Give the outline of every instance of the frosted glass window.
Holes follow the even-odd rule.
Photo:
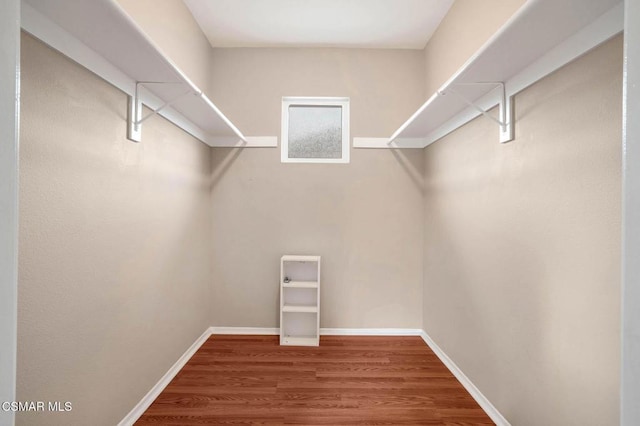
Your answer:
[[[284,97],[282,105],[282,146],[281,161],[292,163],[349,163],[349,98],[316,98]]]
[[[289,106],[288,158],[328,158],[339,159],[342,155],[342,107],[336,106]]]

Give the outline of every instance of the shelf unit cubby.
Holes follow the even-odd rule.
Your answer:
[[[285,255],[281,258],[280,291],[280,345],[319,346],[320,268],[321,260],[320,256]]]

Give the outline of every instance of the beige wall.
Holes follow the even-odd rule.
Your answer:
[[[389,137],[423,102],[424,83],[423,78],[423,56],[421,51],[411,50],[303,48],[243,48],[229,49],[217,48],[213,50],[211,69],[212,73],[211,98],[247,136],[280,136],[281,114],[281,101],[283,96],[350,96],[351,137]]]
[[[208,93],[210,82],[210,62],[211,48],[209,43],[191,13],[182,0],[116,0],[122,7],[163,52],[175,63],[179,69],[195,83],[203,92]]]
[[[513,425],[618,425],[620,335],[621,108],[622,40],[620,36],[541,81],[516,96],[516,140],[507,145],[499,145],[497,126],[481,117],[425,149],[425,246],[424,329]]]
[[[142,144],[126,141],[126,96],[91,73],[27,35],[22,37],[22,109],[20,171],[20,226],[18,360],[18,400],[72,401],[73,411],[63,414],[17,414],[18,425],[113,425],[120,421],[210,324],[210,212],[208,184],[210,169],[210,149],[157,116],[145,123]]]
[[[214,325],[278,327],[279,259],[282,254],[318,254],[323,256],[321,311],[321,327],[420,327],[422,283],[421,151],[353,150],[349,165],[281,164],[279,148],[237,150],[214,149],[212,193],[213,219],[213,245]],[[422,102],[422,52],[348,49],[214,49],[212,97],[246,135],[280,135],[281,97],[286,96],[349,96],[351,100],[351,136],[389,136]]]
[[[500,27],[524,4],[526,0],[456,0],[424,49],[425,61],[425,100],[429,97],[457,71]]]

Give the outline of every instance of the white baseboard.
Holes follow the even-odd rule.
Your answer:
[[[171,367],[164,375],[124,418],[123,420],[118,423],[118,426],[129,426],[134,424],[142,415],[183,367],[202,345],[212,334],[212,326],[206,330]]]
[[[334,335],[357,336],[417,336],[421,335],[422,330],[418,329],[383,328],[320,328],[320,335]]]
[[[211,327],[212,334],[219,334],[242,335],[279,335],[279,328],[250,327]]]
[[[320,328],[320,335],[369,336],[420,336],[423,330],[419,329],[383,328]],[[281,332],[279,328],[247,327],[211,327],[212,334],[225,334],[248,335],[277,335]]]
[[[380,328],[320,328],[320,335],[339,335],[386,336],[418,336],[422,333],[421,329]],[[277,335],[281,332],[279,328],[251,327],[211,327],[212,334],[225,334],[248,335]]]
[[[480,391],[462,371],[430,337],[423,329],[420,333],[420,335],[425,342],[458,380],[480,406],[497,426],[511,426],[509,423],[496,408]]]

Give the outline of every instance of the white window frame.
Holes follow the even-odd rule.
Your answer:
[[[282,119],[281,142],[281,162],[286,163],[350,163],[350,145],[349,123],[350,119],[349,106],[350,101],[348,97],[282,97]],[[289,106],[324,106],[341,107],[342,115],[342,158],[288,158],[288,152]]]

